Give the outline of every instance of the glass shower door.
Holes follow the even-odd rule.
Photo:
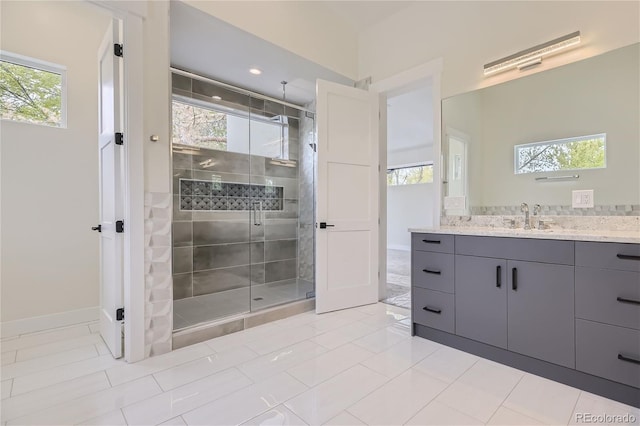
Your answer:
[[[251,176],[252,234],[255,243],[262,242],[262,249],[255,257],[256,262],[252,264],[251,309],[253,311],[305,298],[313,289],[311,282],[302,283],[300,279],[300,245],[309,243],[300,241],[300,190],[301,186],[300,171],[300,118],[303,112],[268,100],[254,99],[252,103],[252,110],[250,130],[251,136]],[[256,260],[263,260],[259,265]]]
[[[251,165],[249,150],[250,122],[250,96],[201,81],[173,75],[174,97],[172,104],[173,131],[173,240],[174,329],[179,329],[247,312],[251,310],[250,295],[252,275],[252,256],[256,250],[252,241],[251,213],[249,204]]]

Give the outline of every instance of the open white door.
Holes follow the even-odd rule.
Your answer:
[[[379,192],[378,133],[379,109],[378,94],[325,81],[318,80],[316,90],[317,112],[316,116],[318,145],[317,212],[318,228],[316,234],[316,312],[320,313],[378,302],[378,274]]]
[[[123,221],[123,187],[124,157],[121,143],[122,127],[122,58],[116,55],[115,45],[121,43],[121,21],[114,19],[108,29],[100,48],[98,55],[100,73],[99,90],[99,175],[100,221],[98,229],[100,233],[100,284],[101,288],[100,309],[100,334],[115,358],[123,357],[123,340],[122,336],[123,324],[123,310],[118,312],[123,306]]]

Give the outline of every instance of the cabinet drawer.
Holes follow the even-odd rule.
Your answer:
[[[581,266],[587,266],[597,268],[613,269],[640,272],[640,244],[607,243],[585,242],[576,242],[576,265]]]
[[[577,370],[636,387],[640,387],[640,331],[577,319],[576,324],[576,366]]]
[[[454,295],[445,293],[417,288],[412,288],[412,320],[417,323],[451,333],[454,333],[455,326],[454,321]]]
[[[640,329],[640,273],[625,271],[576,267],[575,273],[576,309],[576,317],[629,328]]]
[[[430,252],[414,251],[412,254],[412,285],[424,288],[450,293],[454,293],[454,255],[452,254]]]
[[[574,265],[574,241],[550,240],[530,238],[494,237],[471,236],[455,236],[455,248],[456,254],[527,261],[568,265]]]
[[[437,234],[413,233],[412,236],[412,250],[446,253],[454,253],[454,235]]]

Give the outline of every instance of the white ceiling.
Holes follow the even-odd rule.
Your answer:
[[[406,150],[419,147],[429,146],[433,145],[433,113],[432,84],[430,79],[425,85],[409,92],[387,99],[387,147],[388,151]]]
[[[319,78],[349,85],[354,84],[352,80],[218,19],[178,1],[171,1],[170,24],[171,62],[172,66],[279,99],[283,98],[281,81],[287,81],[286,92],[288,101],[302,106],[315,98],[315,80]],[[250,74],[248,70],[254,66],[264,71],[258,76]]]
[[[412,1],[324,1],[320,3],[325,5],[331,12],[353,28],[356,33],[361,31],[379,22],[393,14],[407,7],[413,3]]]

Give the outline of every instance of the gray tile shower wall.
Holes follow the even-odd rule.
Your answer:
[[[299,224],[300,198],[304,196],[309,205],[303,208],[312,213],[304,225],[308,235],[313,222],[313,153],[308,147],[308,142],[302,134],[303,128],[313,133],[313,119],[305,121],[304,113],[278,103],[252,97],[199,80],[173,75],[173,92],[183,96],[232,107],[237,110],[266,117],[287,116],[288,138],[284,148],[288,154],[288,162],[263,156],[184,145],[174,139],[173,152],[173,218],[172,241],[174,300],[196,297],[207,297],[216,293],[231,290],[238,294],[252,285],[259,284],[278,286],[280,282],[298,278],[302,269],[298,265],[302,246],[311,247],[303,252],[312,254],[313,230],[308,241],[300,241],[303,224]],[[247,312],[253,304],[248,290],[246,300],[229,300],[231,313]],[[252,208],[252,201],[262,201],[262,211],[259,215]],[[305,271],[312,270],[312,255],[306,262]],[[225,314],[212,312],[211,320]],[[304,185],[300,182],[303,169],[306,176]],[[306,280],[313,281],[313,273],[307,273]],[[212,96],[220,96],[223,101],[212,101]],[[298,161],[300,156],[305,156],[305,166]]]
[[[298,277],[298,198],[299,188],[297,174],[298,168],[272,164],[266,165],[269,159],[259,157],[200,148],[197,155],[185,154],[178,149],[174,154],[174,220],[173,224],[174,300],[245,287],[255,284],[269,283]],[[275,200],[282,204],[273,209],[264,208],[258,225],[253,212],[245,208],[217,210],[213,208],[190,209],[184,205],[188,195],[193,201],[198,197],[226,197],[229,203],[245,199],[250,203],[256,197],[264,201]],[[237,173],[243,168],[257,170],[250,165],[254,160],[264,163],[263,173],[270,172],[275,176]],[[183,167],[198,167],[203,161],[209,164],[207,170],[186,169]],[[239,183],[221,183],[228,179]]]
[[[306,281],[313,282],[315,273],[314,266],[315,217],[314,192],[315,184],[314,180],[315,176],[315,153],[314,148],[317,142],[315,138],[314,119],[312,116],[307,116],[305,112],[301,112],[300,119],[300,126],[301,150],[299,158],[300,175],[299,182],[299,215],[298,276]],[[315,105],[308,105],[308,109],[315,109]]]

